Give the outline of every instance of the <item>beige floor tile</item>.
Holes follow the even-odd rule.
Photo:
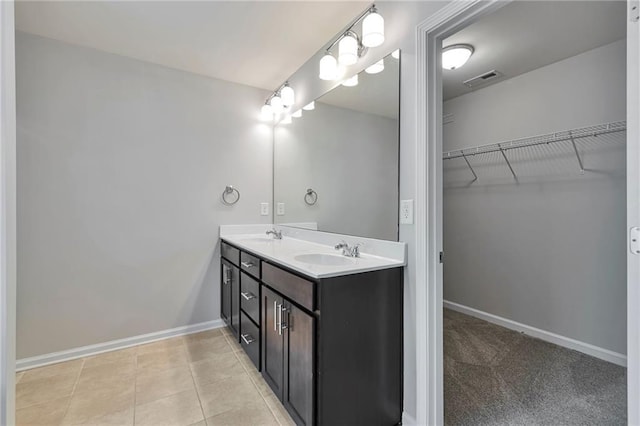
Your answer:
[[[37,425],[44,425],[51,426],[60,424],[65,414],[70,398],[69,396],[52,400],[43,404],[35,405],[29,407],[16,410],[16,423],[18,426]]]
[[[263,401],[250,407],[241,407],[232,409],[212,417],[206,418],[207,426],[279,426],[279,423],[265,403]]]
[[[195,390],[192,374],[187,364],[179,367],[161,371],[149,370],[142,370],[136,380],[136,405],[139,405],[169,396],[178,393],[189,390]]]
[[[100,421],[108,423],[109,419],[115,419],[114,422],[122,416],[126,416],[133,408],[134,402],[134,387],[133,384],[127,387],[121,387],[115,386],[111,388],[102,388],[73,394],[70,404],[62,424],[68,425],[83,424],[94,424]]]
[[[228,343],[231,347],[234,352],[243,352],[243,350],[240,344],[236,339],[237,338],[233,335],[228,335],[224,336],[226,337]]]
[[[103,389],[108,392],[118,389],[129,390],[129,388],[135,385],[135,378],[136,370],[134,358],[124,358],[119,361],[103,364],[93,367],[82,369],[75,391],[77,393]]]
[[[37,380],[25,381],[24,377],[16,387],[16,408],[19,409],[38,404],[42,404],[52,400],[71,395],[78,376],[77,372],[73,372],[49,377],[45,377]]]
[[[94,426],[133,426],[134,422],[134,407],[120,411],[115,412],[99,417],[93,419],[88,422],[87,421],[87,425]]]
[[[146,425],[155,426],[164,425],[179,426],[183,425],[186,426],[203,420],[203,414],[199,403],[197,393],[193,390],[183,392],[141,405],[137,405],[135,410],[135,425]]]
[[[23,370],[22,372],[20,372],[16,373],[16,377],[15,382],[16,384],[19,383],[25,373]]]
[[[232,333],[231,329],[227,326],[225,326],[220,329],[223,335],[231,335]]]
[[[205,340],[210,339],[214,337],[218,337],[223,335],[222,329],[218,328],[217,329],[213,329],[205,331],[184,336],[185,343],[191,343]]]
[[[201,361],[194,362],[190,364],[194,379],[197,385],[201,386],[221,380],[236,376],[245,375],[245,370],[233,352],[218,354],[212,355],[208,358]]]
[[[207,420],[202,420],[196,423],[192,423],[194,424],[188,426],[207,426],[206,421]]]
[[[180,347],[184,346],[184,336],[179,336],[173,338],[162,340],[147,344],[138,346],[137,355],[145,354],[153,352],[165,350],[177,347]]]
[[[55,376],[59,375],[63,375],[71,373],[79,373],[83,364],[82,358],[77,360],[67,361],[42,367],[26,370],[21,378],[21,382],[27,382]]]
[[[157,371],[165,370],[179,367],[188,364],[187,352],[182,344],[181,346],[168,347],[164,349],[146,353],[138,354],[137,361],[137,365],[138,371],[145,369],[151,369]]]
[[[271,410],[274,414],[280,425],[285,426],[295,426],[295,423],[280,401],[277,398],[274,394],[265,397],[265,401]]]
[[[85,358],[84,368],[88,368],[95,367],[106,364],[110,364],[115,362],[119,362],[125,360],[133,360],[134,363],[137,352],[137,347],[130,348],[114,351],[108,352],[101,354]]]
[[[229,344],[224,336],[218,336],[197,342],[189,342],[186,346],[186,352],[191,362],[199,361],[205,359],[206,359],[212,355],[232,352],[232,348]]]
[[[245,408],[245,409],[259,407],[264,402],[260,394],[247,375],[234,377],[198,387],[198,392],[204,413],[206,418],[215,416],[230,410]]]

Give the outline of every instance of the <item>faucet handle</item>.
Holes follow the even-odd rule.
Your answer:
[[[361,245],[361,243],[356,243],[351,249],[351,253],[352,257],[359,257],[360,253],[359,248]]]
[[[349,246],[348,245],[345,240],[341,240],[339,243],[334,246],[334,249],[337,250],[343,249]]]

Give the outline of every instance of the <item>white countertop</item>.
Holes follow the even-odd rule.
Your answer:
[[[404,252],[404,243],[391,242],[402,246],[402,258],[384,257],[377,255],[362,252],[358,258],[343,257],[349,261],[345,265],[319,265],[296,260],[296,256],[307,254],[320,254],[341,256],[341,251],[335,250],[333,246],[316,242],[300,239],[300,232],[292,232],[297,238],[290,237],[283,226],[283,238],[279,240],[273,239],[267,240],[264,232],[256,233],[257,229],[251,229],[252,233],[243,234],[221,232],[220,236],[223,240],[273,262],[313,278],[324,278],[359,273],[404,266],[406,264]],[[345,237],[331,233],[331,237],[337,243]],[[370,239],[360,239],[368,241],[362,247],[365,251],[367,245],[373,245]],[[355,237],[347,237],[353,241]],[[389,242],[382,242],[382,244],[389,244]]]

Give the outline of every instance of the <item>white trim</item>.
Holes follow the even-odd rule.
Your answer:
[[[590,344],[540,329],[489,313],[460,304],[444,300],[443,306],[452,310],[466,314],[509,329],[524,333],[530,336],[567,348],[578,351],[591,356],[625,367],[627,364],[627,357],[622,354]]]
[[[20,359],[16,363],[16,371],[20,371],[33,368],[99,354],[166,339],[195,333],[212,329],[224,327],[224,321],[219,319],[211,321],[140,335],[72,349],[33,357]]]
[[[402,417],[402,423],[400,423],[404,426],[416,426],[417,424],[417,422],[415,418],[410,415],[406,412],[403,412]]]

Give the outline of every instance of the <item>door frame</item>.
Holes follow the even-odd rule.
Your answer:
[[[418,424],[439,425],[444,423],[442,308],[443,300],[443,269],[440,260],[443,245],[442,190],[442,92],[440,46],[443,39],[512,1],[486,0],[451,2],[416,27],[416,84],[417,92],[416,115],[417,130],[416,171],[416,301],[418,308],[416,313],[417,405],[416,420]],[[627,19],[627,198],[629,227],[640,226],[640,87],[637,80],[639,70],[640,40],[637,23]],[[628,370],[628,423],[634,425],[640,423],[640,359],[640,258],[628,252],[628,296],[627,300]],[[638,0],[627,0],[629,4],[638,4]]]

